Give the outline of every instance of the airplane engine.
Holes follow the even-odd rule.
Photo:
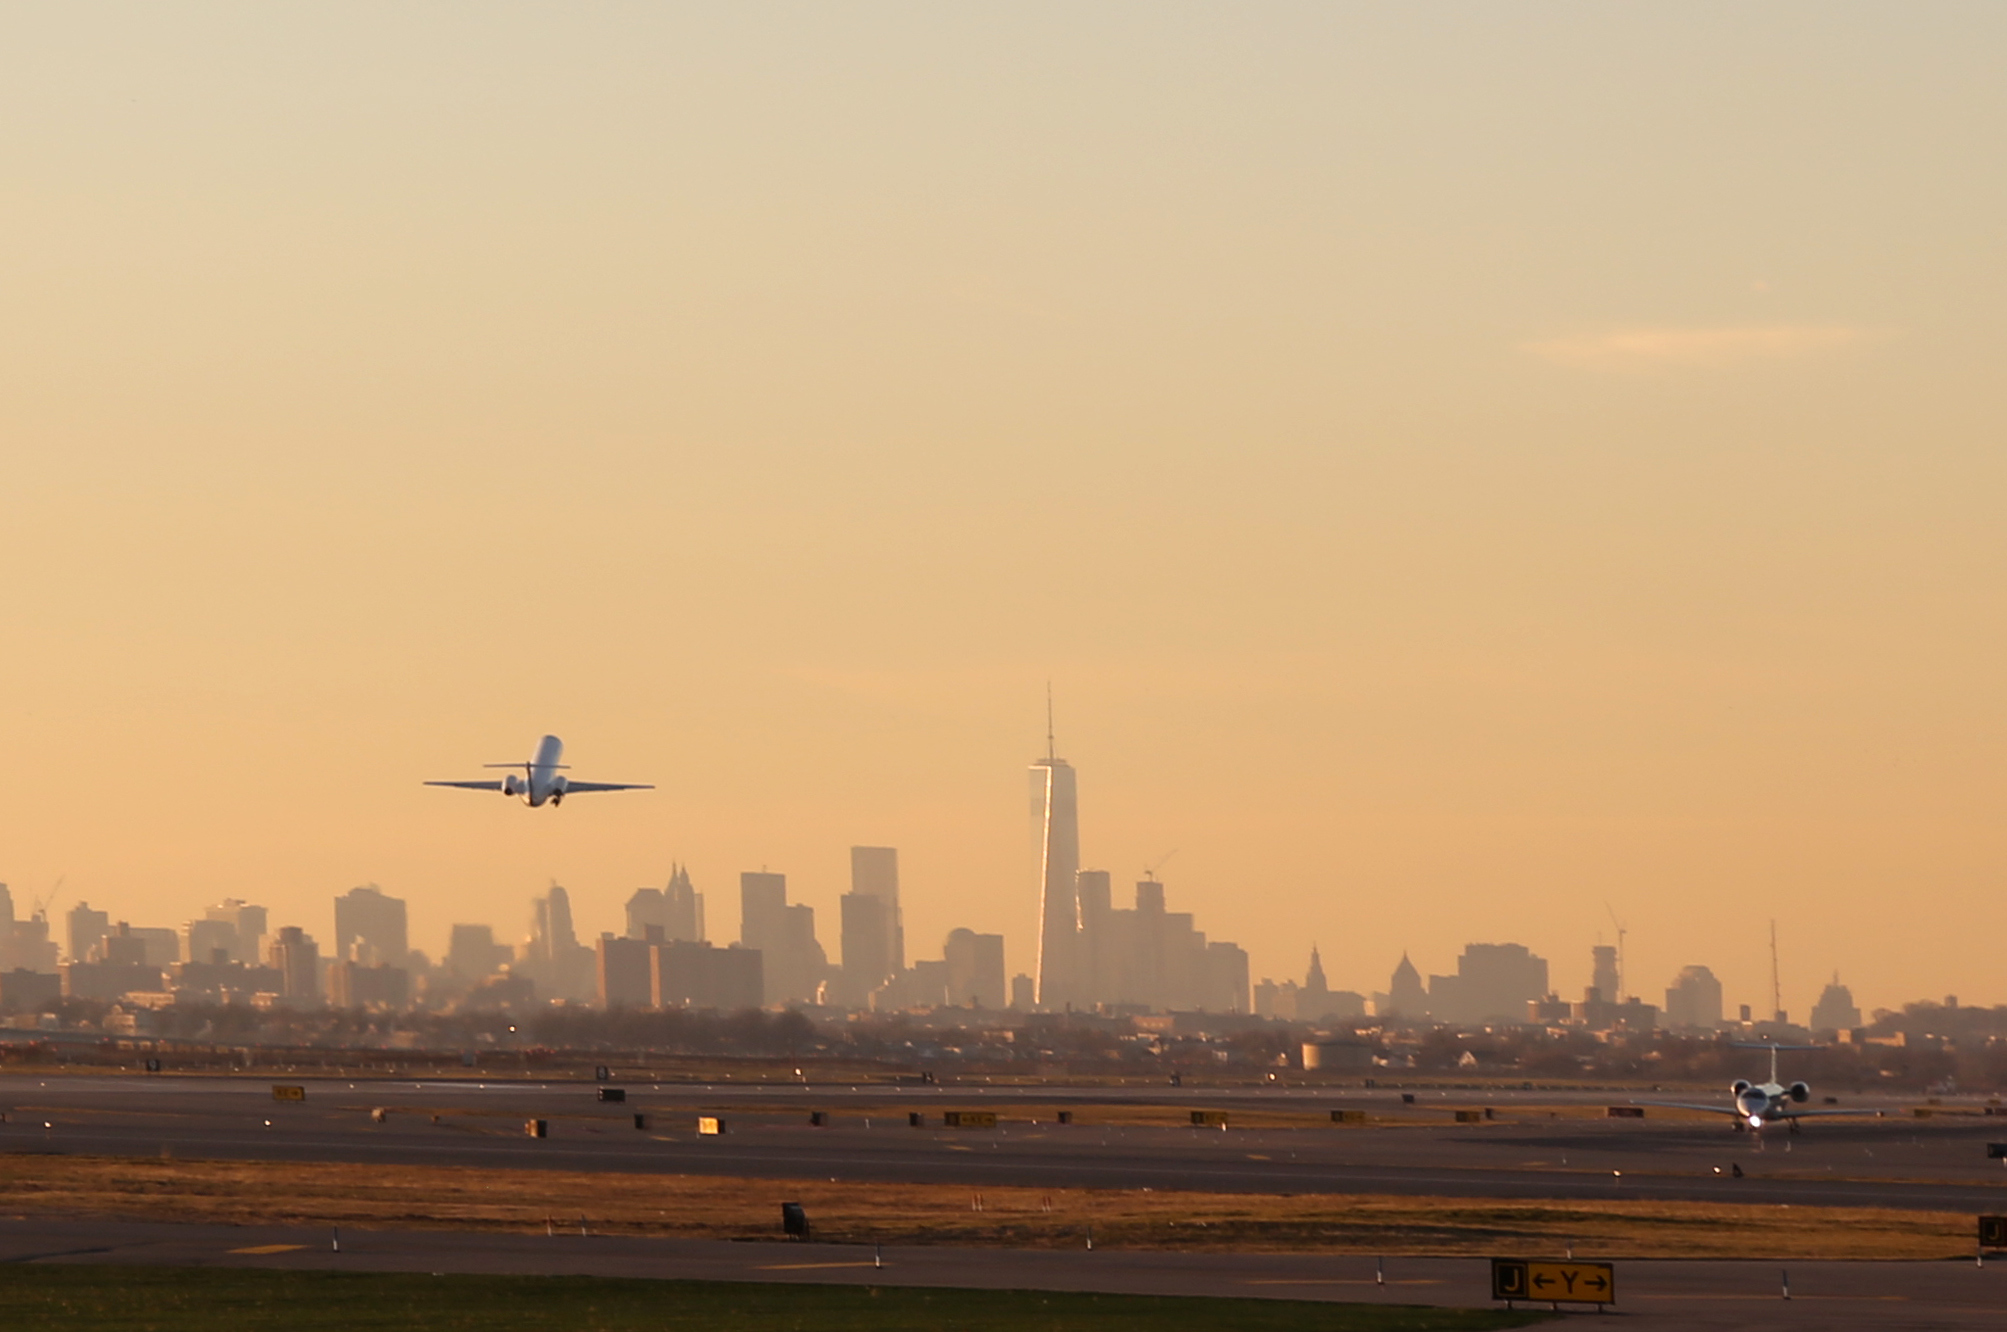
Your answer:
[[[1789,1086],[1789,1096],[1792,1101],[1802,1103],[1808,1101],[1812,1092],[1808,1083],[1799,1080]]]
[[[1731,1091],[1733,1096],[1739,1098],[1751,1088],[1752,1084],[1745,1079],[1738,1079],[1732,1084]]]
[[[553,786],[549,799],[551,804],[555,806],[560,804],[568,789],[568,783],[566,778],[560,776],[554,779]]]
[[[502,782],[502,793],[508,796],[518,796],[525,793],[525,783],[514,774],[510,773],[505,775]]]

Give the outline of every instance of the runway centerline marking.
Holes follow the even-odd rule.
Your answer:
[[[1445,1284],[1441,1279],[1406,1279],[1381,1282],[1375,1280],[1359,1279],[1303,1278],[1298,1279],[1282,1278],[1250,1278],[1241,1280],[1238,1284],[1253,1286],[1306,1286],[1311,1285],[1352,1286],[1398,1285],[1413,1286],[1429,1286]]]

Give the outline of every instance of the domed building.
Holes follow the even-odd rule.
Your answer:
[[[1841,984],[1835,971],[1833,981],[1825,987],[1819,1000],[1812,1010],[1810,1027],[1814,1032],[1846,1030],[1861,1026],[1862,1014],[1853,999],[1849,988]]]

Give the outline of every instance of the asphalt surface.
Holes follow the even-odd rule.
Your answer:
[[[1489,1305],[1489,1267],[1483,1260],[1396,1258],[1334,1256],[888,1247],[879,1251],[855,1246],[446,1232],[342,1231],[146,1223],[39,1217],[0,1219],[0,1262],[592,1276],[824,1284],[991,1288],[1462,1306]],[[1615,1328],[1744,1329],[1752,1325],[1832,1331],[1998,1328],[2007,1317],[2007,1260],[1980,1267],[1969,1261],[1931,1263],[1769,1263],[1628,1261],[1617,1264],[1614,1313],[1572,1316],[1570,1325]]]
[[[604,1104],[594,1083],[276,1079],[307,1090],[303,1102],[274,1102],[268,1078],[0,1075],[0,1152],[451,1165],[1042,1187],[1152,1188],[1261,1193],[1349,1192],[1511,1198],[1634,1198],[2007,1213],[2007,1167],[1986,1157],[1987,1142],[2007,1139],[2007,1118],[1983,1116],[1977,1100],[1934,1107],[1931,1119],[1911,1119],[1909,1101],[1863,1102],[1891,1117],[1814,1120],[1800,1133],[1732,1133],[1723,1123],[1648,1108],[1644,1121],[1579,1115],[1630,1098],[1606,1093],[1426,1092],[1406,1106],[1397,1092],[1287,1088],[1151,1089],[622,1084],[626,1102]],[[1143,1110],[1225,1109],[1227,1130],[1104,1122]],[[943,1110],[994,1109],[1002,1121],[995,1129],[943,1129]],[[1276,1112],[1302,1116],[1299,1127],[1239,1127],[1232,1124]],[[1363,1109],[1374,1118],[1367,1126],[1330,1124],[1330,1109]],[[1452,1108],[1494,1108],[1497,1121],[1454,1123]],[[698,1136],[699,1114],[724,1117],[723,1136]],[[530,1138],[522,1126],[532,1116],[547,1121],[548,1137]],[[1054,1123],[1059,1106],[1071,1106],[1076,1123]]]

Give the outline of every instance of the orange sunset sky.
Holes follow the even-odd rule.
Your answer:
[[[1991,4],[219,5],[18,5],[0,16],[0,866],[21,905],[53,886],[139,924],[174,924],[233,894],[326,937],[333,893],[372,880],[411,902],[413,943],[437,955],[454,920],[521,937],[533,892],[564,882],[588,937],[679,860],[707,895],[713,939],[736,937],[738,871],[785,870],[831,952],[852,843],[900,847],[910,952],[931,956],[954,925],[1006,933],[1011,971],[1030,969],[1035,907],[1023,768],[1044,749],[1044,688],[1054,683],[1060,751],[1080,768],[1083,858],[1127,882],[1160,857],[1172,906],[1251,951],[1255,976],[1300,975],[1313,939],[1336,987],[1380,989],[1401,953],[1446,972],[1467,940],[1525,942],[1574,995],[1612,907],[1627,923],[1631,988],[1654,1001],[1683,964],[1714,967],[1730,1001],[1768,1005],[1767,921],[1779,921],[1785,1006],[1801,1015],[1836,968],[1866,1009],[1928,996],[2007,1002],[1997,942],[2007,927],[2007,455],[2002,433],[2007,292],[2007,9]],[[542,731],[563,735],[577,776],[659,786],[543,810],[418,784],[524,756]]]

